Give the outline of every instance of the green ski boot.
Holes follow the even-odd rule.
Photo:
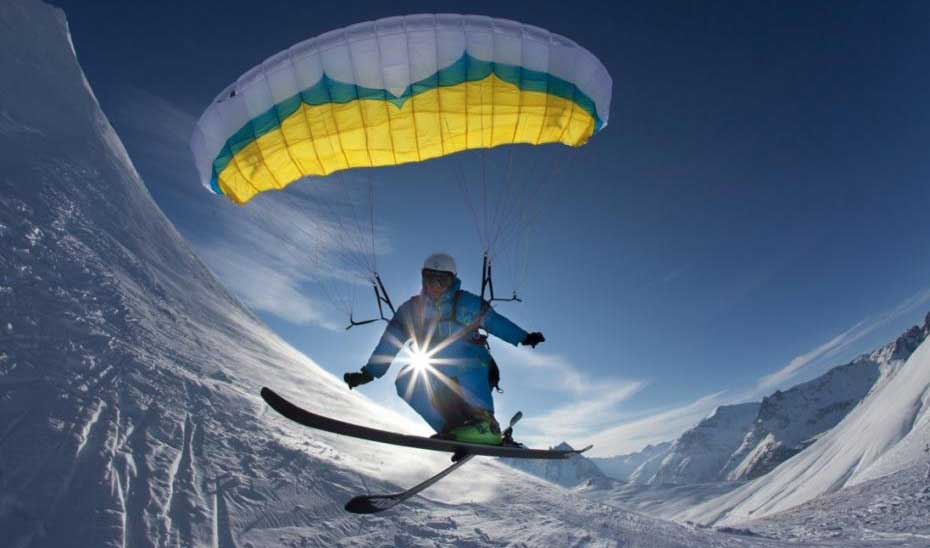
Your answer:
[[[461,442],[491,445],[501,445],[504,439],[498,424],[495,420],[481,419],[468,424],[452,428],[446,434],[446,438]]]

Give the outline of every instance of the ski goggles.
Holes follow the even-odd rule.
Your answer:
[[[444,289],[450,288],[453,284],[455,279],[455,275],[449,272],[443,271],[439,271],[428,269],[422,269],[422,279],[424,287],[434,287]]]

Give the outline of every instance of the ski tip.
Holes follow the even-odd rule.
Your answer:
[[[575,453],[580,454],[581,454],[593,448],[593,444],[590,444],[585,447],[581,449],[575,451]]]
[[[261,396],[265,403],[269,405],[273,408],[280,411],[281,406],[284,405],[281,403],[288,404],[283,398],[271,389],[266,387],[262,387],[260,393]]]
[[[372,514],[383,510],[374,504],[373,503],[371,497],[367,496],[356,496],[347,502],[345,506],[345,510],[351,513],[360,514]]]

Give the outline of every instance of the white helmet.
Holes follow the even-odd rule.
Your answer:
[[[445,253],[434,253],[425,260],[422,268],[432,270],[449,272],[457,276],[457,270],[455,261],[451,256]]]

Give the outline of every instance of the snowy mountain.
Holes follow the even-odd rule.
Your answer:
[[[838,424],[847,413],[864,398],[879,377],[881,363],[879,354],[874,354],[858,358],[849,364],[834,368],[818,378],[783,391],[777,391],[762,401],[757,418],[740,446],[730,457],[725,467],[727,479],[734,480],[759,478],[809,445],[820,435]]]
[[[927,323],[922,327],[915,326],[891,343],[859,357],[847,364],[835,367],[817,378],[764,398],[762,402],[720,407],[709,417],[683,434],[664,452],[654,450],[632,455],[637,459],[649,455],[627,478],[637,483],[665,483],[682,485],[694,483],[750,480],[765,475],[812,443],[835,426],[868,395],[882,375],[900,366],[926,337]]]
[[[583,483],[600,484],[606,480],[606,476],[596,464],[582,455],[574,455],[567,460],[539,460],[517,459],[502,459],[509,465],[554,483],[567,487],[573,487]],[[554,449],[569,450],[573,449],[569,444],[562,442]]]
[[[649,446],[640,452],[607,458],[590,459],[578,457],[568,462],[512,462],[510,465],[567,487],[582,485],[604,486],[603,476],[640,483],[685,485],[754,479],[769,472],[802,450],[839,423],[870,391],[884,369],[893,369],[902,363],[926,337],[925,328],[913,328],[893,342],[842,366],[834,367],[822,376],[784,391],[778,391],[759,402],[722,406],[672,443]],[[729,490],[724,486],[715,490]]]
[[[873,353],[871,358],[881,363],[880,376],[867,396],[835,427],[821,436],[808,447],[765,475],[732,492],[707,502],[679,516],[696,522],[728,524],[771,515],[844,488],[889,475],[927,460],[926,448],[930,440],[930,344],[925,341],[930,331],[930,314],[923,325],[913,328],[895,342]]]
[[[665,442],[655,445],[649,445],[637,452],[609,457],[594,457],[589,459],[595,464],[608,476],[619,480],[629,480],[634,473],[645,463],[658,456],[664,457],[672,445],[672,442]],[[656,473],[654,469],[649,477]]]
[[[677,439],[648,483],[666,483],[679,484],[708,482],[718,480],[724,473],[724,468],[730,456],[740,445],[745,435],[755,421],[760,408],[760,403],[743,403],[743,404],[720,406],[708,417]]]
[[[378,545],[383,546],[777,546],[645,517],[601,504],[488,459],[478,458],[404,507],[385,516],[360,517],[342,511],[343,502],[357,493],[395,491],[448,464],[448,456],[370,443],[299,428],[269,411],[256,394],[265,383],[314,411],[383,428],[419,433],[425,430],[359,395],[273,334],[223,289],[157,208],[96,101],[76,59],[63,12],[34,0],[5,0],[0,5],[0,244],[0,542],[10,547],[314,546]]]
[[[647,459],[634,470],[629,477],[629,481],[640,484],[647,484],[653,479],[660,468],[665,458],[671,450],[675,442],[669,442],[668,447],[662,451],[658,451]]]

